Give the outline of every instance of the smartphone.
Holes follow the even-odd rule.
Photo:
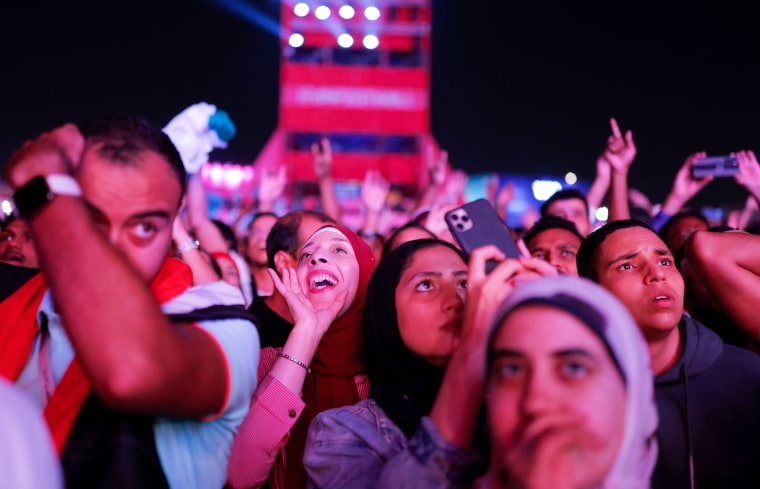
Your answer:
[[[719,177],[730,177],[739,173],[739,167],[738,158],[734,156],[713,156],[696,160],[693,164],[691,168],[693,178],[698,179],[704,178],[708,176]]]
[[[501,220],[493,206],[485,199],[478,199],[451,210],[445,214],[445,221],[454,238],[468,256],[477,248],[485,245],[492,244],[496,246],[509,258],[516,258],[520,256],[520,252],[511,235],[505,223]],[[499,263],[494,260],[489,260],[486,264],[486,272],[488,273]]]

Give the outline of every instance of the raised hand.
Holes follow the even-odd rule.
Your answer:
[[[320,143],[313,143],[311,149],[314,160],[314,169],[318,179],[327,178],[332,176],[332,166],[333,158],[329,138],[323,137],[320,141]]]
[[[450,203],[461,203],[463,200],[468,178],[467,174],[462,170],[456,170],[451,173],[446,181],[445,191],[446,201]]]
[[[366,207],[369,211],[380,212],[384,206],[388,194],[390,189],[390,182],[383,177],[379,170],[368,170],[365,175],[365,178],[361,185],[361,197]]]
[[[259,184],[258,195],[261,210],[270,211],[275,200],[281,196],[288,181],[285,165],[281,165],[276,170],[270,169],[266,169],[262,171]]]
[[[556,276],[560,274],[557,268],[545,260],[530,256],[526,257],[520,257],[519,261],[524,270],[523,274],[518,281],[517,285],[536,278],[543,277]]]
[[[758,203],[756,197],[753,195],[749,195],[746,199],[744,208],[740,209],[732,210],[729,214],[726,220],[726,225],[737,230],[746,230],[747,227],[754,213],[758,211]]]
[[[497,192],[499,181],[498,175],[494,174],[489,180],[486,187],[487,197],[497,211],[498,214],[502,221],[506,222],[507,220],[506,209],[509,203],[513,200],[515,192],[515,185],[513,182],[509,182],[505,185]]]
[[[494,245],[487,245],[471,251],[468,267],[467,297],[465,303],[465,316],[463,335],[467,327],[488,328],[491,320],[501,302],[510,294],[513,289],[508,283],[522,268],[517,260],[509,259]],[[490,273],[486,273],[486,264],[490,259],[500,262]]]
[[[499,178],[498,174],[494,173],[488,177],[485,182],[485,188],[486,196],[487,200],[495,206],[496,204],[496,193],[498,189],[499,182]]]
[[[633,140],[632,130],[627,130],[623,136],[615,118],[610,118],[610,123],[612,134],[608,138],[607,145],[601,157],[608,162],[612,169],[616,171],[627,171],[630,167],[637,153],[637,150]],[[599,162],[596,170],[599,171]]]
[[[530,205],[523,214],[521,220],[521,224],[523,229],[527,230],[531,228],[540,218],[540,214],[534,205]]]
[[[651,214],[652,207],[652,203],[648,197],[641,191],[634,188],[630,188],[628,194],[629,199],[634,206],[640,209],[644,209]]]
[[[294,321],[294,327],[307,327],[315,333],[317,342],[323,336],[345,304],[348,292],[344,291],[336,296],[334,300],[325,309],[316,309],[303,292],[294,268],[289,267],[284,270],[282,280],[272,268],[268,270],[275,287],[284,296]]]
[[[707,156],[707,152],[697,152],[687,157],[684,163],[677,173],[673,183],[671,194],[677,197],[681,202],[682,206],[708,184],[712,181],[713,177],[711,176],[700,179],[696,179],[692,176],[691,167],[696,160]]]
[[[430,185],[441,186],[444,182],[446,178],[448,165],[448,153],[446,150],[442,150],[437,157],[428,154],[427,166],[430,179]]]
[[[735,153],[739,163],[739,173],[734,176],[735,181],[740,185],[744,187],[756,198],[760,195],[760,165],[752,149],[747,151],[743,150]]]
[[[471,252],[468,269],[468,284],[465,308],[463,336],[471,328],[487,328],[493,319],[498,307],[507,296],[517,287],[529,281],[545,276],[554,276],[559,273],[552,265],[542,260],[528,256],[517,259],[507,258],[496,246],[488,245],[476,249]],[[489,259],[500,262],[490,273],[486,273],[486,263]]]
[[[81,161],[85,146],[85,141],[77,126],[69,123],[42,134],[35,139],[26,141],[19,149],[15,151],[5,165],[4,172],[6,182],[14,188],[19,188],[36,176],[46,176],[53,173],[64,174],[71,174]]]
[[[424,226],[438,238],[456,245],[456,241],[451,234],[445,219],[445,213],[457,207],[456,204],[450,203],[452,204],[434,204],[431,208],[424,222]]]
[[[515,193],[516,187],[513,182],[509,182],[497,193],[495,204],[498,210],[504,211],[508,204],[513,200]]]
[[[550,412],[540,412],[534,413],[524,421],[512,436],[510,453],[507,464],[511,467],[509,480],[514,480],[521,488],[530,489],[576,487],[575,482],[583,476],[583,464],[577,462],[595,451],[601,442],[597,434],[592,433],[583,427],[583,421],[578,415],[568,413],[560,408],[556,408]]]
[[[485,345],[491,321],[503,299],[513,290],[505,285],[508,279],[514,275],[517,264],[516,260],[508,260],[505,266],[505,256],[495,245],[488,245],[476,249],[471,253],[468,265],[467,293],[465,303],[462,335],[464,344],[468,344],[471,348],[485,352]],[[489,259],[501,262],[490,274],[486,274],[486,263]],[[473,341],[465,341],[469,339]]]
[[[524,283],[526,278],[537,278],[540,276],[555,276],[559,274],[558,269],[545,260],[536,257],[532,257],[523,239],[521,238],[516,243],[521,255],[518,259],[525,272],[525,276],[520,279],[520,283]]]

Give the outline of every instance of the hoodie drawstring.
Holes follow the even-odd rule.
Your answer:
[[[688,378],[686,374],[685,362],[683,362],[680,369],[683,377],[684,402],[685,420],[685,429],[688,452],[688,462],[689,470],[690,488],[695,489],[694,476],[694,461],[692,439],[690,429],[688,405]]]

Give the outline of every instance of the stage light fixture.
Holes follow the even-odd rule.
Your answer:
[[[379,40],[377,36],[370,34],[369,35],[365,35],[363,39],[363,44],[365,48],[370,49],[375,49],[377,48],[379,44]]]
[[[352,46],[354,42],[353,38],[350,34],[346,33],[345,33],[338,35],[337,41],[339,46],[343,48],[348,48]]]
[[[373,6],[370,6],[365,8],[364,13],[365,16],[368,20],[373,21],[378,20],[380,17],[380,11],[377,7]]]
[[[329,18],[331,13],[330,9],[326,6],[325,5],[321,5],[315,9],[315,16],[320,20],[325,20]]]
[[[570,185],[574,185],[577,181],[577,175],[573,172],[567,172],[565,175],[564,179],[566,183]]]
[[[302,46],[304,43],[304,37],[302,34],[298,33],[294,33],[289,36],[288,42],[290,46],[294,48],[298,48]]]
[[[307,15],[308,15],[310,9],[309,8],[308,4],[307,4],[303,2],[298,2],[294,7],[294,14],[299,17],[303,17]]]
[[[348,20],[353,18],[355,14],[355,12],[354,8],[349,5],[344,5],[340,7],[339,11],[339,15],[344,19]]]

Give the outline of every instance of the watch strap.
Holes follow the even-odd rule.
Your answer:
[[[69,175],[63,174],[49,174],[46,178],[49,190],[54,194],[58,195],[81,196],[82,192],[80,187],[76,179]]]
[[[73,177],[63,174],[50,174],[45,177],[38,175],[16,190],[13,195],[13,200],[20,215],[25,218],[31,217],[49,202],[57,195],[81,196],[82,192],[77,182]]]

